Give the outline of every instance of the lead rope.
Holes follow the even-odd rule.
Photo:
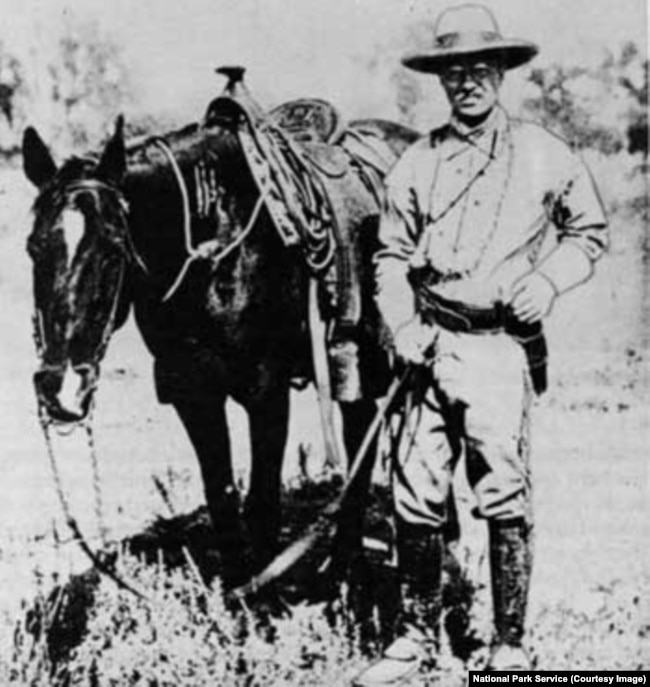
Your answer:
[[[192,263],[199,259],[213,258],[214,263],[218,264],[241,244],[251,232],[255,225],[265,199],[265,192],[261,192],[245,228],[236,239],[226,246],[220,252],[216,252],[219,246],[218,240],[213,240],[204,242],[195,247],[192,242],[191,229],[191,216],[189,195],[185,181],[177,161],[170,147],[164,139],[157,137],[152,139],[152,143],[160,148],[168,160],[176,178],[181,195],[183,208],[183,232],[187,257],[171,287],[167,291],[163,297],[161,302],[167,302],[175,295],[186,277]]]

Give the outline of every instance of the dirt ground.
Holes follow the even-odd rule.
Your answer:
[[[550,390],[535,409],[533,458],[536,514],[536,556],[530,614],[534,625],[553,631],[549,611],[564,609],[583,620],[584,640],[589,641],[589,619],[597,616],[607,595],[616,594],[630,605],[644,604],[641,616],[650,624],[650,546],[649,479],[647,457],[650,421],[648,399],[648,354],[642,312],[648,308],[647,283],[640,247],[644,226],[624,216],[613,227],[613,246],[591,284],[562,300],[548,325],[551,359]],[[0,615],[9,619],[39,584],[39,575],[83,569],[87,564],[72,545],[53,547],[54,539],[68,540],[36,415],[31,380],[36,361],[31,335],[31,270],[24,246],[30,224],[29,206],[34,194],[18,171],[4,171],[0,177],[0,377]],[[103,367],[95,425],[100,464],[105,523],[113,539],[139,531],[156,516],[168,513],[153,483],[154,474],[170,487],[176,510],[187,512],[203,502],[197,463],[172,409],[157,405],[153,390],[150,358],[131,322],[115,336]],[[63,478],[84,531],[92,532],[96,525],[92,505],[92,480],[86,448],[80,437],[58,438]],[[296,392],[285,474],[288,482],[298,474],[298,446],[310,453],[310,469],[317,473],[323,456],[313,391]],[[465,517],[463,521],[468,563],[477,579],[487,578],[482,528]],[[234,451],[241,479],[245,480],[248,451],[245,419],[240,409],[231,406]],[[460,511],[467,512],[472,500],[460,476]],[[611,642],[603,652],[603,669],[619,649]],[[650,663],[650,642],[643,649],[646,668]],[[640,635],[625,641],[642,642]]]

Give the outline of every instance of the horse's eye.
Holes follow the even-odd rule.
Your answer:
[[[27,238],[26,249],[31,259],[34,260],[50,253],[55,254],[59,253],[64,244],[63,238],[64,234],[63,228],[58,224],[46,232],[36,231]]]

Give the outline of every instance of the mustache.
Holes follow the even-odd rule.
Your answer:
[[[466,89],[462,89],[458,91],[454,94],[454,100],[459,101],[470,99],[480,99],[485,97],[486,93],[484,89],[478,88],[470,88]]]

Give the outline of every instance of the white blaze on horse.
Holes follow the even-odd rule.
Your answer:
[[[200,463],[208,507],[227,585],[237,584],[253,569],[261,569],[277,552],[280,523],[281,466],[287,437],[291,379],[312,375],[308,326],[308,253],[303,241],[292,245],[280,231],[311,208],[294,206],[293,215],[282,215],[291,198],[277,198],[277,187],[264,188],[258,163],[274,172],[295,166],[295,160],[313,160],[297,172],[308,173],[304,187],[288,188],[294,198],[322,193],[322,214],[337,224],[332,261],[345,249],[355,270],[357,320],[344,335],[358,347],[363,394],[341,405],[347,454],[354,455],[375,413],[375,397],[384,392],[386,364],[377,340],[371,262],[378,210],[377,190],[369,182],[378,172],[339,146],[322,141],[302,147],[239,101],[234,82],[206,121],[126,148],[122,119],[99,157],[71,158],[58,168],[34,128],[26,130],[23,146],[25,174],[40,190],[34,206],[34,224],[28,243],[34,271],[35,334],[41,358],[34,380],[41,410],[52,422],[71,423],[82,420],[90,409],[104,353],[114,331],[124,324],[131,308],[142,337],[152,355],[159,401],[173,405],[192,443]],[[250,486],[241,518],[240,497],[234,485],[225,403],[228,396],[243,406],[249,415],[252,456]],[[414,133],[396,125],[366,122],[394,158],[414,139]],[[346,532],[357,536],[369,473],[360,483]],[[272,161],[280,144],[289,146],[290,157]],[[252,545],[253,566],[244,565],[245,541]],[[309,217],[313,233],[303,239],[315,240],[318,218]],[[342,246],[342,236],[354,238],[355,250]],[[209,246],[206,250],[187,259],[192,246]],[[320,274],[337,275],[323,263]],[[333,321],[341,302],[330,307]],[[341,288],[333,297],[346,300]],[[358,139],[360,133],[351,131],[349,140]]]

